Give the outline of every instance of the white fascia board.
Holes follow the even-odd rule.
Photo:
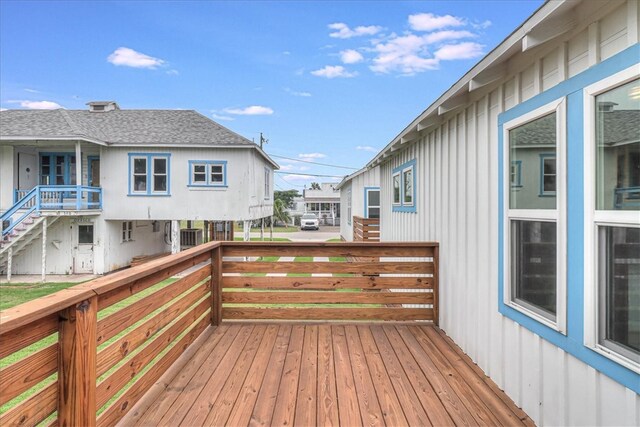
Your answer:
[[[17,137],[15,136],[5,136],[0,136],[0,141],[4,141],[9,142],[14,141],[19,142],[32,141],[36,142],[37,141],[82,141],[91,143],[103,146],[109,146],[106,142],[98,140],[91,138],[74,136],[62,137],[33,136],[24,137],[24,136]]]
[[[512,48],[517,45],[519,51],[521,51],[521,40],[529,33],[543,22],[558,14],[563,14],[568,10],[579,4],[582,0],[560,0],[556,1],[547,1],[522,24],[515,30],[501,43],[483,58],[460,79],[455,83],[415,119],[397,136],[370,161],[366,166],[371,166],[379,162],[384,159],[392,144],[414,128],[421,121],[437,112],[439,107],[446,101],[463,91],[469,89],[469,82],[481,72],[490,67],[499,65],[502,61],[506,60],[509,53]]]

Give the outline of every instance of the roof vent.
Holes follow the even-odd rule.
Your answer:
[[[117,103],[113,101],[93,101],[87,103],[90,112],[106,112],[114,110],[118,110],[120,109]]]

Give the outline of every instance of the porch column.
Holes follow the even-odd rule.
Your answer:
[[[251,221],[244,221],[243,224],[243,240],[246,241],[250,241],[250,233]]]
[[[180,221],[176,220],[171,220],[171,253],[174,254],[180,252]]]
[[[76,184],[77,188],[76,197],[76,209],[80,210],[82,206],[82,193],[80,187],[82,184],[82,162],[81,145],[81,141],[76,141],[75,145],[76,169]]]
[[[47,238],[47,219],[45,216],[42,223],[42,261],[41,280],[44,284],[46,277],[46,255],[47,255],[46,251],[47,245],[46,246]]]

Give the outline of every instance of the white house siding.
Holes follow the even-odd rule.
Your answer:
[[[380,187],[380,167],[374,167],[356,176],[343,185],[340,189],[341,217],[340,234],[347,241],[353,241],[353,227],[352,220],[348,220],[348,193],[351,189],[352,201],[352,216],[359,216],[364,217],[364,187]]]
[[[271,173],[270,193],[265,199],[264,188],[264,167],[273,168],[255,150],[243,148],[217,148],[213,149],[195,148],[163,148],[144,149],[133,147],[123,148],[110,147],[101,151],[101,185],[103,189],[103,208],[104,218],[108,220],[134,219],[141,220],[252,220],[272,215],[273,206],[273,173]],[[171,153],[170,162],[170,196],[128,196],[129,174],[128,153]],[[189,179],[189,160],[227,160],[227,188],[200,188],[188,187]]]
[[[498,114],[503,111],[572,76],[638,42],[638,1],[631,0],[604,2],[588,1],[581,4],[576,12],[582,24],[555,42],[514,57],[508,65],[508,76],[492,85],[470,93],[470,101],[465,107],[445,115],[441,124],[422,135],[419,140],[381,166],[382,213],[381,236],[383,241],[405,241],[432,240],[440,242],[440,326],[539,425],[640,425],[640,396],[511,320],[498,313]],[[391,170],[414,157],[417,162],[417,213],[391,212]]]
[[[104,233],[104,271],[96,271],[99,275],[105,271],[111,271],[128,266],[134,256],[152,255],[171,251],[171,245],[165,242],[165,221],[159,221],[159,230],[156,232],[153,231],[152,221],[147,221],[133,220],[133,230],[132,241],[122,242],[122,225],[123,221],[103,221]]]

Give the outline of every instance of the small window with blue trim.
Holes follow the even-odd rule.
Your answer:
[[[555,153],[544,153],[540,155],[540,187],[539,196],[550,196],[554,197],[556,194],[556,157]]]
[[[517,160],[511,162],[510,178],[511,188],[518,188],[522,187],[522,161]]]
[[[403,164],[393,169],[392,174],[392,184],[393,189],[392,210],[394,212],[416,212],[416,160],[414,159]]]
[[[160,153],[129,153],[129,196],[161,196],[170,195],[170,154]]]
[[[189,160],[189,187],[227,187],[226,169],[227,163],[226,161],[216,160]]]

